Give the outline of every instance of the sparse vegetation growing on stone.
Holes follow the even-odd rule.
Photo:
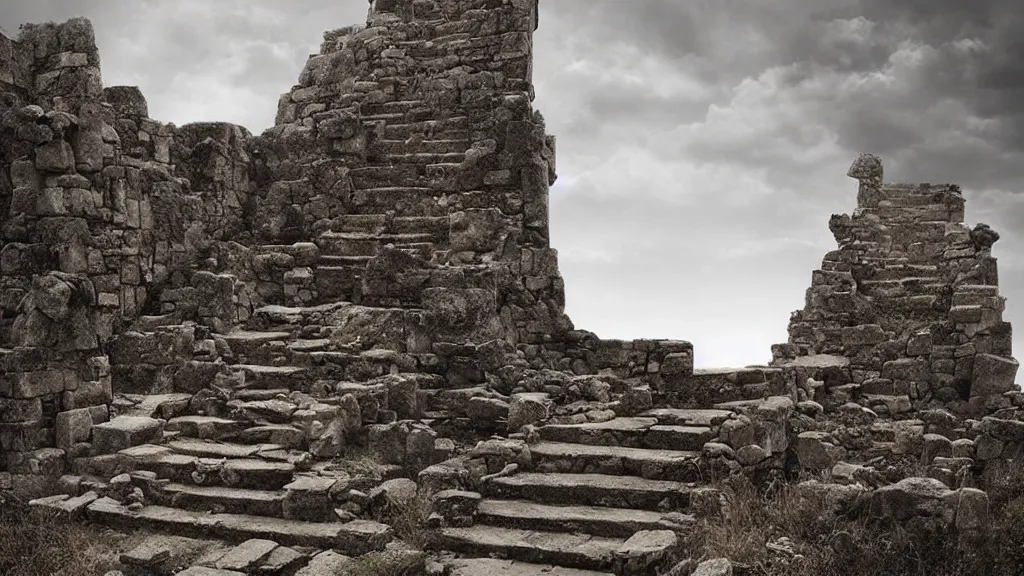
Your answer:
[[[116,567],[118,560],[117,544],[125,538],[124,534],[94,525],[86,524],[43,510],[29,508],[26,503],[9,493],[0,492],[0,574],[7,576],[99,576]]]
[[[1001,475],[999,483],[988,487],[992,518],[983,531],[968,539],[960,539],[956,533],[909,528],[896,523],[852,517],[850,509],[836,508],[834,501],[813,490],[806,490],[795,484],[785,484],[768,493],[761,491],[741,475],[720,483],[729,505],[723,516],[700,519],[684,539],[684,548],[695,558],[730,558],[739,574],[754,576],[789,576],[793,574],[826,576],[1019,576],[1024,565],[1024,474],[1017,472]]]

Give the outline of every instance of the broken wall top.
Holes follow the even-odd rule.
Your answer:
[[[982,223],[972,229],[963,223],[965,202],[958,186],[950,184],[884,184],[882,162],[873,155],[861,155],[847,174],[859,181],[858,206],[852,215],[834,215],[828,224],[838,243],[838,250],[826,254],[820,270],[814,272],[803,309],[793,313],[789,328],[789,344],[773,347],[774,363],[785,365],[802,356],[829,355],[849,361],[851,382],[836,382],[837,386],[854,385],[853,391],[876,396],[908,395],[916,406],[949,407],[979,412],[1009,404],[1004,394],[1013,392],[1017,363],[1012,357],[1010,324],[1002,320],[1005,298],[999,295],[997,266],[990,249],[1000,236]]]

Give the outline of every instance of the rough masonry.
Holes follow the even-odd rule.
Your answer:
[[[433,547],[461,554],[450,573],[546,573],[537,563],[621,576],[665,571],[684,556],[679,539],[699,516],[722,514],[721,495],[708,479],[743,473],[762,483],[826,470],[851,498],[887,489],[958,504],[942,516],[945,528],[970,532],[987,512],[987,498],[972,482],[1024,450],[1009,324],[1002,322],[991,229],[963,225],[963,199],[956,186],[882,184],[881,160],[866,154],[849,171],[860,183],[857,211],[829,222],[839,244],[813,276],[805,309],[792,315],[789,343],[775,346],[772,366],[694,371],[691,344],[667,340],[607,341],[574,326],[564,313],[564,286],[549,239],[548,190],[556,176],[556,143],[532,103],[532,34],[538,24],[537,0],[375,0],[364,25],[329,31],[291,89],[280,98],[275,126],[258,135],[227,123],[166,124],[151,118],[139,88],[103,85],[92,26],[86,19],[23,26],[17,40],[0,39],[0,491],[55,493],[34,504],[116,526],[230,541],[237,548],[190,568],[193,573],[311,574],[347,567],[355,555],[394,553],[427,570],[423,551],[396,549],[387,510],[411,498],[429,499]],[[122,557],[123,563],[152,570],[200,544],[184,539],[146,544]],[[907,459],[921,461],[932,478],[890,489],[878,470]],[[501,569],[488,555],[526,562]],[[883,492],[871,513],[890,515]],[[360,453],[372,456],[370,468],[351,464]]]
[[[3,40],[0,57],[3,98],[3,286],[1,347],[7,382],[0,390],[7,470],[21,471],[40,449],[68,450],[86,438],[89,425],[105,421],[115,379],[120,391],[194,391],[223,368],[217,336],[231,332],[262,306],[323,307],[320,328],[305,335],[326,342],[318,370],[346,371],[344,357],[331,351],[389,350],[401,355],[411,368],[445,376],[443,387],[462,387],[502,378],[495,372],[510,353],[523,363],[497,386],[510,391],[521,370],[554,368],[579,374],[612,367],[627,375],[643,374],[671,353],[683,375],[691,364],[691,347],[683,342],[600,343],[592,335],[574,330],[564,312],[564,288],[548,238],[547,188],[554,179],[554,138],[545,134],[543,117],[532,109],[532,33],[537,21],[535,2],[469,2],[390,4],[380,1],[364,26],[327,32],[320,54],[311,56],[295,87],[281,98],[276,125],[258,137],[230,124],[203,123],[177,127],[148,118],[147,102],[136,87],[103,87],[91,24],[83,19],[24,27],[17,41]]]
[[[804,309],[794,313],[789,325],[790,343],[773,347],[775,364],[784,366],[823,355],[837,357],[837,369],[825,382],[800,388],[801,396],[837,405],[859,397],[874,408],[894,413],[906,413],[927,408],[947,408],[957,413],[978,416],[1017,404],[1019,392],[1014,383],[1019,363],[1011,356],[1012,329],[1002,318],[1005,298],[999,295],[997,265],[990,249],[1000,236],[983,223],[971,228],[964,224],[964,199],[957,185],[919,185],[883,184],[883,163],[873,155],[861,155],[847,174],[860,182],[854,215],[834,215],[828,224],[840,247],[824,257],[822,268],[814,273]],[[886,405],[884,400],[894,395],[905,396],[910,402]]]

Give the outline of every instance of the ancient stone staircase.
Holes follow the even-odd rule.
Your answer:
[[[653,566],[673,556],[678,546],[677,534],[685,531],[696,515],[707,512],[718,491],[702,486],[700,458],[704,444],[717,436],[720,425],[735,414],[727,409],[655,409],[636,417],[621,417],[602,422],[579,424],[549,424],[538,429],[540,440],[530,446],[533,471],[490,479],[483,488],[474,523],[471,527],[448,527],[440,529],[439,546],[469,556],[503,558],[526,562],[589,570],[620,570],[627,557],[635,565]]]
[[[413,357],[386,350],[364,350],[357,346],[347,352],[330,345],[330,313],[350,305],[344,302],[310,307],[268,306],[257,310],[247,325],[219,337],[234,364],[223,365],[218,377],[199,393],[176,393],[121,397],[115,404],[121,416],[104,425],[122,433],[97,456],[78,460],[83,492],[92,482],[102,482],[124,473],[133,486],[144,486],[138,507],[105,497],[89,504],[89,518],[119,526],[141,527],[182,536],[210,536],[234,542],[261,537],[281,544],[331,548],[353,556],[380,549],[393,537],[390,526],[356,518],[352,511],[366,513],[368,497],[359,490],[405,474],[401,465],[379,465],[377,479],[354,477],[333,462],[339,446],[363,426],[416,415],[378,409],[376,397],[391,392],[396,406],[403,400],[397,388],[411,394],[415,405],[416,384],[440,377],[421,374],[397,375],[396,356],[403,356],[405,372],[415,371]],[[145,429],[145,433],[133,432],[135,425]],[[387,383],[378,382],[381,376],[393,379]],[[405,377],[417,380],[407,387]],[[344,510],[346,501],[355,505]]]

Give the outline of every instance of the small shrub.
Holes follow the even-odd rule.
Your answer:
[[[418,494],[410,498],[391,500],[378,519],[394,528],[396,538],[416,549],[423,550],[429,545],[432,533],[427,524],[427,520],[431,512],[432,506],[430,499]]]
[[[376,455],[364,447],[357,447],[352,449],[342,458],[335,460],[335,466],[355,477],[382,478],[382,467]]]

